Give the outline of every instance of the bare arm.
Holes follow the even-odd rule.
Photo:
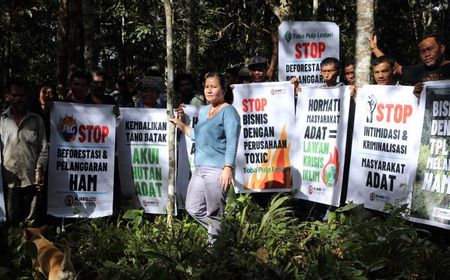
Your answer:
[[[377,41],[377,36],[375,35],[373,36],[368,38],[372,52],[376,57],[384,56],[385,54],[378,48]],[[396,62],[395,61],[394,73],[400,75],[402,74],[402,65],[401,65]]]
[[[373,36],[368,38],[372,52],[376,57],[384,56],[385,54],[378,48],[377,41],[377,36],[375,35]]]

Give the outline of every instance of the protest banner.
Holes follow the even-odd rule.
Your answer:
[[[347,201],[359,204],[363,203],[366,208],[383,211],[387,203],[397,206],[408,203],[417,163],[420,134],[420,130],[417,125],[420,119],[418,100],[412,93],[413,87],[402,86],[366,85],[358,91],[356,107],[348,188]]]
[[[295,131],[299,133],[296,138],[298,142],[297,155],[294,167],[299,170],[300,176],[294,176],[294,186],[300,190],[294,194],[298,198],[330,205],[339,206],[342,187],[346,147],[347,129],[350,99],[350,91],[348,87],[341,86],[333,88],[325,88],[303,87],[297,101],[296,118],[296,122]]]
[[[195,170],[194,154],[195,152],[195,141],[188,136],[183,134],[180,130],[176,132],[181,134],[180,137],[176,137],[179,139],[177,152],[178,152],[177,170],[176,185],[176,189],[177,205],[179,209],[184,209],[187,191],[191,176]],[[184,107],[185,119],[185,123],[193,129],[198,121],[198,117],[199,113],[201,107],[191,105],[187,105]]]
[[[146,213],[161,214],[165,214],[168,201],[168,180],[169,168],[167,134],[167,114],[165,109],[127,108],[121,108],[121,113],[122,119],[118,128],[117,135],[117,142],[119,171],[122,194],[127,198],[134,202],[132,206],[143,208]]]
[[[424,112],[423,124],[417,123],[414,128],[417,129],[422,128],[422,132],[416,179],[414,187],[411,205],[410,219],[414,221],[447,229],[450,229],[450,118],[450,80],[447,81],[425,82],[421,96],[420,105]]]
[[[49,162],[48,197],[48,214],[58,217],[83,217],[92,218],[111,215],[113,210],[114,160],[116,117],[113,112],[113,105],[91,105],[55,102],[51,113]]]
[[[240,115],[242,128],[240,135],[236,159],[235,182],[237,192],[276,192],[292,190],[291,149],[291,144],[293,140],[294,126],[294,86],[288,82],[278,82],[276,83],[262,83],[242,84],[234,86],[234,106]]]
[[[320,63],[324,58],[329,57],[339,58],[339,28],[334,22],[305,22],[298,21],[294,22],[282,22],[278,28],[279,39],[278,48],[278,77],[279,81],[289,81],[294,77],[298,78],[300,84],[305,85],[322,85],[323,81],[320,72]]]
[[[2,176],[3,176],[2,172],[2,168],[0,168],[0,221],[5,221],[6,219],[6,212],[4,199],[3,186],[3,180]],[[0,166],[2,166],[2,157],[0,157]]]

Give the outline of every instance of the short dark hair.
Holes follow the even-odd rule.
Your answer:
[[[133,80],[125,73],[121,73],[123,74],[120,74],[117,80],[117,85],[124,88],[124,89],[128,90],[128,82],[130,82]]]
[[[418,43],[420,44],[423,41],[428,38],[434,38],[437,44],[440,45],[445,45],[445,43],[442,36],[440,34],[436,33],[430,33],[428,34],[424,34],[420,39]]]
[[[376,57],[372,62],[372,67],[376,66],[382,63],[388,63],[390,67],[394,68],[395,64],[395,63],[394,59],[388,56],[379,56],[381,57]]]
[[[143,76],[158,76],[158,77],[162,76],[161,72],[156,68],[153,66],[151,67],[150,67],[145,71],[145,75]]]
[[[355,65],[355,62],[352,60],[346,60],[344,64],[343,63],[344,67],[342,68],[345,68],[351,65]]]
[[[237,66],[230,67],[226,69],[225,73],[228,73],[236,77],[238,77],[238,73],[241,67],[239,66],[241,65],[237,65]]]
[[[339,72],[341,69],[341,64],[339,60],[333,57],[327,57],[321,61],[320,66],[321,68],[326,65],[331,65],[331,64],[335,65],[336,68]]]
[[[6,84],[5,89],[9,91],[13,85],[19,87],[23,88],[25,91],[27,87],[27,82],[24,80],[20,78],[11,78]]]
[[[175,91],[178,91],[182,80],[187,80],[191,81],[193,88],[195,88],[195,80],[193,75],[188,73],[184,73],[176,76],[174,82],[174,87]]]
[[[75,78],[81,79],[85,79],[88,83],[92,82],[92,75],[88,72],[86,72],[79,70],[72,72],[69,77],[69,82],[72,83]]]

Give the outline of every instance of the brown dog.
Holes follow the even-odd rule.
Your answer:
[[[66,240],[63,241],[64,253],[56,247],[54,243],[46,239],[43,235],[48,226],[44,226],[39,228],[27,228],[24,233],[26,240],[34,242],[37,250],[37,255],[36,260],[33,260],[33,267],[35,271],[39,271],[45,275],[50,280],[68,280],[76,278],[76,274],[70,259],[70,246]]]

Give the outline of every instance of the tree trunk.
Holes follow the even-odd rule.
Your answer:
[[[84,71],[84,40],[83,36],[82,5],[81,1],[75,0],[60,0],[58,15],[57,46],[57,71],[56,75],[58,84],[66,85],[68,76],[75,66]]]
[[[68,13],[68,0],[60,0],[59,5],[58,14],[57,37],[57,52],[56,56],[57,62],[56,71],[57,83],[65,86],[67,81],[68,71],[67,42],[67,29],[68,25],[67,21]]]
[[[120,34],[118,42],[118,48],[117,46],[118,51],[119,61],[119,68],[121,72],[126,73],[127,63],[127,55],[125,43],[126,43],[125,38],[125,26],[126,20],[124,16],[121,16],[120,21],[120,31],[119,29]]]
[[[170,0],[164,0],[166,27],[166,39],[167,61],[167,112],[170,116],[173,111],[173,99],[174,91],[173,87],[174,77],[174,69],[173,46],[173,19],[172,8]],[[167,216],[167,223],[172,226],[173,223],[173,219],[175,196],[174,197],[175,187],[175,126],[169,121],[168,131],[169,163],[169,176],[168,193]]]
[[[83,34],[82,5],[81,1],[77,0],[69,0],[68,4],[68,25],[67,40],[68,62],[69,68],[76,67],[83,71],[85,70],[84,63],[84,38]]]
[[[273,30],[271,31],[272,47],[272,54],[269,67],[267,72],[267,76],[269,81],[273,81],[273,79],[275,72],[277,68],[278,58],[278,34],[277,30]]]
[[[4,60],[3,75],[3,84],[5,85],[10,78],[11,78],[12,72],[12,64],[11,53],[12,49],[11,30],[12,30],[11,26],[11,22],[12,8],[10,4],[8,12],[6,12],[5,32],[5,36],[4,41],[5,39],[4,52]]]
[[[356,44],[355,48],[356,52],[355,60],[356,64],[355,71],[355,83],[357,87],[361,87],[362,85],[370,83],[370,70],[371,52],[370,45],[368,42],[368,37],[372,36],[373,32],[374,22],[374,9],[373,11],[374,4],[373,0],[357,0],[357,9],[356,32]]]
[[[249,40],[249,54],[252,56],[256,55],[255,51],[256,47],[256,29],[257,27],[255,22],[256,6],[256,1],[252,1],[251,12],[251,17],[250,30],[249,35],[250,33]]]
[[[318,15],[319,1],[317,0],[313,0],[312,16],[312,20],[315,21],[319,20],[318,19]]]
[[[97,23],[96,25],[96,20],[95,9],[93,1],[82,1],[82,9],[83,17],[82,15],[83,23],[84,45],[84,63],[86,68],[92,70],[98,67],[98,57],[96,49],[96,40],[95,35],[99,32]]]
[[[187,23],[187,27],[186,48],[186,73],[193,73],[194,51],[195,29],[195,1],[193,0],[187,0],[187,8],[188,12]]]
[[[415,15],[415,13],[413,9],[412,8],[410,13],[411,17],[411,20],[413,25],[414,31],[414,33],[416,41],[418,41],[419,35],[418,36],[419,31],[418,33],[417,21]]]
[[[280,0],[278,5],[278,1],[272,0],[266,0],[266,2],[270,7],[275,16],[279,19],[280,23],[289,19],[290,13],[290,9],[291,5],[290,5],[288,0]]]
[[[11,45],[10,34],[6,32],[5,37],[4,56],[5,66],[1,68],[3,68],[3,84],[5,85],[7,82],[11,77],[12,72],[11,69]]]
[[[278,5],[277,1],[271,0],[267,0],[266,2],[270,7],[273,13],[278,19],[280,23],[289,19],[290,13],[290,6],[287,0],[280,0]],[[272,51],[271,59],[269,67],[267,74],[269,80],[272,81],[275,72],[277,68],[278,58],[278,38],[277,25],[274,30],[271,31]]]

